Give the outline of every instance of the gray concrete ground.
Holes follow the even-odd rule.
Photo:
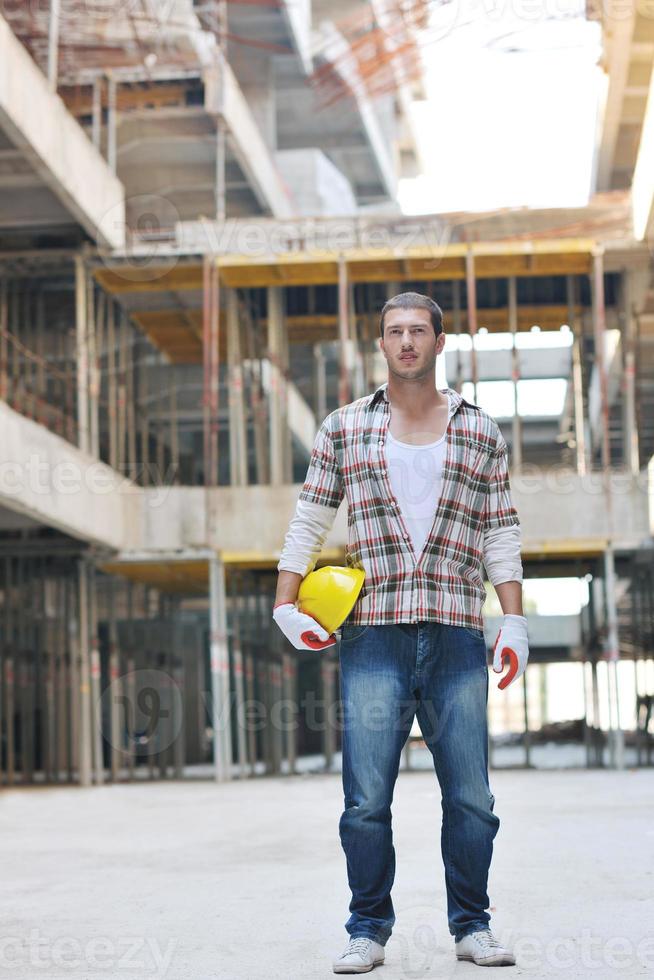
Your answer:
[[[0,832],[3,886],[0,892],[0,979],[33,980],[164,977],[168,980],[310,980],[331,976],[331,958],[343,948],[349,894],[337,827],[342,805],[340,776],[328,774],[259,779],[222,785],[198,782],[119,785],[87,790],[47,788],[4,791],[0,796]],[[492,771],[491,782],[500,821],[489,885],[494,930],[515,949],[519,963],[502,975],[541,978],[644,976],[654,971],[654,770],[622,771]],[[445,894],[439,846],[440,793],[433,773],[401,772],[393,811],[398,870],[393,895],[398,923],[386,949],[386,964],[372,974],[386,980],[475,976],[480,967],[456,961],[445,915]]]

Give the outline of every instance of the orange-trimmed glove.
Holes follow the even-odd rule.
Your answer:
[[[273,608],[273,618],[286,637],[296,649],[313,650],[320,650],[335,645],[337,641],[334,634],[330,634],[312,617],[305,613],[301,612],[293,602],[278,603]]]
[[[493,670],[497,673],[502,673],[507,662],[510,668],[498,685],[498,689],[504,689],[515,680],[519,678],[525,671],[529,655],[527,621],[526,617],[514,614],[504,614],[503,623],[497,635],[493,649]]]

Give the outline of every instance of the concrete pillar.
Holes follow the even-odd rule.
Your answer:
[[[229,394],[228,398],[229,418],[229,446],[230,480],[231,485],[247,485],[248,479],[247,435],[244,400],[243,370],[240,334],[238,299],[235,289],[226,289],[227,356],[229,377]]]
[[[227,638],[226,596],[224,563],[217,554],[209,559],[210,644],[213,747],[213,753],[216,781],[224,781],[231,778],[231,739],[229,685],[229,656]]]
[[[509,320],[509,327],[512,337],[512,377],[514,396],[514,413],[512,425],[512,466],[518,471],[522,464],[522,422],[518,407],[518,383],[520,375],[518,349],[516,344],[518,327],[517,287],[516,276],[511,276],[508,280]]]

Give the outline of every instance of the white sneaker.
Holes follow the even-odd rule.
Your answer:
[[[357,937],[351,937],[345,950],[333,964],[333,973],[363,973],[371,971],[375,966],[383,964],[385,956],[384,947],[369,937],[361,936]]]
[[[455,943],[455,951],[458,960],[466,960],[471,961],[478,965],[487,966],[515,965],[515,956],[495,938],[490,929],[482,929],[471,933],[465,936],[459,941]]]

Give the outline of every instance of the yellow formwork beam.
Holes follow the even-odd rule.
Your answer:
[[[99,566],[103,572],[123,577],[133,582],[154,587],[164,592],[191,595],[205,594],[208,589],[209,574],[207,558],[173,560],[116,560],[105,562]],[[524,562],[546,559],[584,559],[601,557],[606,552],[607,540],[602,538],[544,541],[535,543],[531,542],[521,550]],[[226,567],[244,570],[276,570],[280,555],[253,551],[225,551],[219,554]],[[338,548],[324,549],[316,567],[328,564],[345,565],[345,550]]]
[[[471,251],[475,260],[476,278],[488,278],[514,276],[583,274],[590,271],[592,253],[596,243],[590,239],[553,239],[546,240],[464,243],[386,248],[348,249],[342,252],[351,282],[464,279],[466,256]],[[235,254],[216,257],[221,279],[226,285],[234,287],[261,287],[269,285],[329,284],[338,282],[338,251],[315,250],[262,256]]]
[[[465,256],[471,251],[474,257],[476,278],[517,276],[582,274],[590,272],[591,256],[596,244],[593,239],[561,238],[555,239],[515,240],[375,248],[346,249],[342,252],[351,282],[383,282],[388,281],[465,279]],[[251,287],[334,284],[338,281],[339,250],[334,249],[290,252],[254,256],[242,254],[221,255],[215,258],[223,284],[234,287]],[[109,294],[116,295],[137,292],[154,292],[202,290],[202,263],[181,262],[173,257],[158,264],[153,260],[143,267],[127,262],[95,269],[94,278]]]

